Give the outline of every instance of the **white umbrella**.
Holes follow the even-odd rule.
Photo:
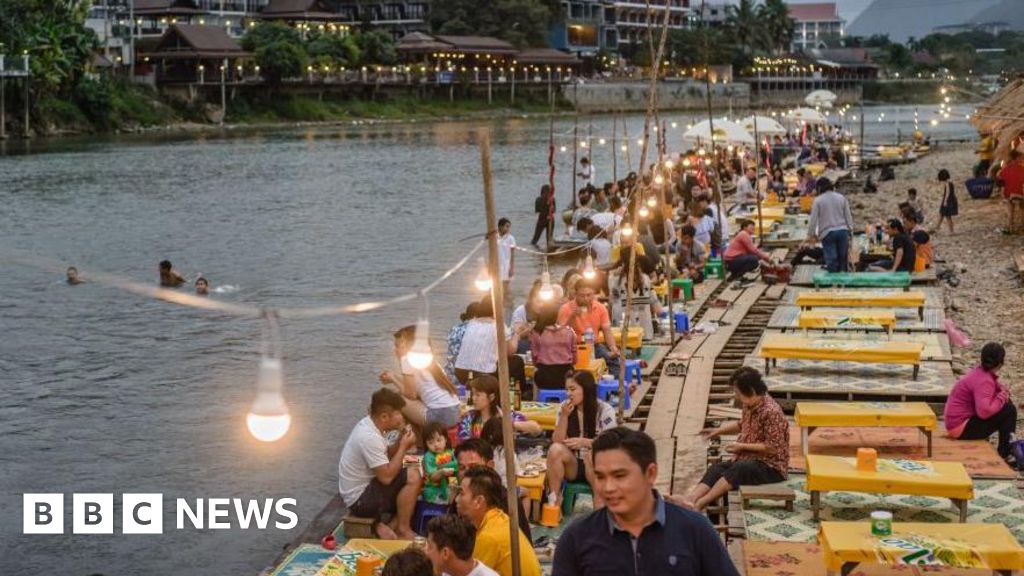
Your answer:
[[[735,144],[754,144],[754,139],[743,127],[735,123],[728,121],[719,119],[714,121],[714,139],[716,143],[721,142]],[[694,140],[698,139],[710,141],[711,137],[710,124],[707,119],[694,125],[683,134],[682,138],[685,140]]]
[[[805,97],[805,102],[810,106],[820,106],[826,108],[831,108],[833,104],[837,99],[837,95],[830,90],[814,90]]]
[[[824,115],[814,109],[806,108],[797,108],[788,114],[787,117],[795,122],[803,122],[809,124],[827,124],[827,121]]]
[[[751,116],[741,121],[741,126],[750,133],[755,133],[755,117],[757,122],[756,131],[759,134],[765,134],[769,135],[778,134],[784,134],[788,131],[774,119],[763,116]]]

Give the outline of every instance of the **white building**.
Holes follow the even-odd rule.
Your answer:
[[[836,3],[789,4],[789,12],[795,23],[795,31],[792,46],[793,52],[799,52],[807,49],[821,47],[821,42],[827,37],[842,37],[845,33],[845,21],[839,16]]]

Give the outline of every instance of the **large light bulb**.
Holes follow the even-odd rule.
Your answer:
[[[706,155],[706,150],[702,147],[698,149],[698,154],[699,156],[703,156]]]
[[[645,205],[641,205],[638,210],[638,215],[642,218],[646,218],[649,216],[650,212],[647,206]]]
[[[482,292],[486,292],[491,290],[493,283],[486,265],[481,258],[481,267],[474,281],[476,288]]]
[[[620,232],[622,236],[627,238],[632,236],[634,232],[631,224],[627,222],[622,227]],[[643,210],[643,207],[640,208]]]
[[[688,158],[684,158],[683,162],[683,166],[686,167],[690,167],[691,163],[690,159]]]
[[[657,205],[657,197],[652,195],[647,198],[646,202],[648,207],[653,208]],[[657,182],[657,179],[656,181],[659,185],[662,182]]]
[[[585,260],[582,272],[583,277],[588,280],[593,279],[596,275],[596,270],[595,270],[592,256],[588,254]]]
[[[659,175],[655,176],[654,181],[655,184],[660,186],[660,185],[664,184],[664,180],[663,176],[659,174]],[[648,199],[648,203],[650,203],[651,199]]]
[[[674,163],[671,159],[664,161],[664,165],[666,169],[671,170],[673,169],[675,164]]]
[[[278,440],[286,434],[290,427],[291,419],[282,394],[283,380],[282,363],[280,359],[264,357],[260,362],[257,383],[257,395],[246,417],[247,428],[252,436],[261,442],[273,442]]]
[[[407,353],[406,357],[412,367],[421,370],[427,368],[433,360],[433,355],[429,343],[429,322],[424,319],[418,321],[416,325],[415,340],[413,346]]]
[[[544,271],[541,277],[541,286],[538,292],[538,296],[545,301],[550,301],[554,296],[554,291],[550,281],[550,272]]]

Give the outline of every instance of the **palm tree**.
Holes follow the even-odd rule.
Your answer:
[[[758,18],[758,12],[752,0],[740,0],[739,5],[727,5],[726,10],[726,24],[744,55],[748,55],[763,45],[764,29]]]
[[[789,10],[784,0],[764,0],[763,4],[758,7],[757,15],[765,34],[765,38],[767,42],[766,48],[772,53],[781,53],[786,51],[791,44],[795,31],[795,23],[789,14]]]

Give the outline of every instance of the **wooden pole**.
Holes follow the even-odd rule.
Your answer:
[[[572,180],[571,201],[570,205],[573,210],[575,210],[577,206],[577,180],[578,158],[578,146],[579,142],[578,135],[578,114],[574,117],[573,137],[574,141],[573,146],[573,157]]]
[[[626,154],[627,172],[632,171],[632,167],[630,149],[631,150],[627,124],[625,118],[623,119],[624,143],[626,147],[625,154]],[[625,195],[628,191],[624,190],[620,192]]]
[[[670,251],[669,246],[670,240],[667,235],[667,230],[663,222],[662,226],[665,231],[664,258],[664,267],[666,282],[666,300],[668,313],[670,334],[670,344],[674,347],[676,339],[675,326],[673,315],[673,298],[671,280],[672,280]],[[672,174],[669,170],[659,191],[659,216],[662,220],[666,219],[665,214],[668,208],[668,189],[672,184]],[[664,170],[667,148],[666,133],[666,124],[663,120],[661,131],[661,145],[659,157],[659,171]]]
[[[764,241],[764,232],[762,210],[762,201],[760,192],[759,181],[760,151],[757,114],[753,114],[754,126],[754,137],[755,141],[754,145],[755,179],[753,184],[754,188],[758,222],[758,245],[763,245]]]
[[[553,240],[554,222],[557,212],[554,207],[556,195],[555,190],[555,175],[556,173],[554,159],[555,150],[554,135],[554,115],[552,114],[549,119],[549,136],[548,165],[549,171],[548,180],[550,199],[552,206],[549,210],[545,238],[546,240],[545,249],[550,250]]]
[[[0,140],[6,139],[5,125],[6,119],[5,85],[5,77],[4,73],[5,67],[5,56],[0,53]]]
[[[720,185],[720,180],[718,176],[717,155],[715,148],[715,141],[712,108],[712,100],[709,69],[709,52],[710,54],[708,27],[707,23],[703,21],[705,10],[705,0],[702,0],[701,11],[703,27],[705,31],[704,38],[704,70],[706,94],[706,102],[709,124],[710,141],[711,146],[709,152],[713,160],[711,166],[712,170],[706,170],[707,176],[712,177],[713,191],[712,202],[716,205],[717,216],[720,221],[724,221],[724,212],[722,208],[722,199]],[[723,242],[727,242],[728,238],[722,238]]]
[[[490,133],[485,130],[480,134],[481,164],[483,178],[489,260],[489,272],[493,280],[491,293],[494,312],[498,354],[499,397],[504,410],[502,419],[504,456],[508,490],[507,494],[512,566],[514,576],[521,576],[518,510],[517,478],[515,464],[514,430],[511,416],[512,406],[509,391],[509,370],[504,318],[503,287],[499,277],[497,230],[493,191],[491,164]]]
[[[611,143],[612,157],[613,182],[618,182],[617,173],[617,162],[618,152],[617,135],[618,115],[616,114],[613,118],[613,131]]]

